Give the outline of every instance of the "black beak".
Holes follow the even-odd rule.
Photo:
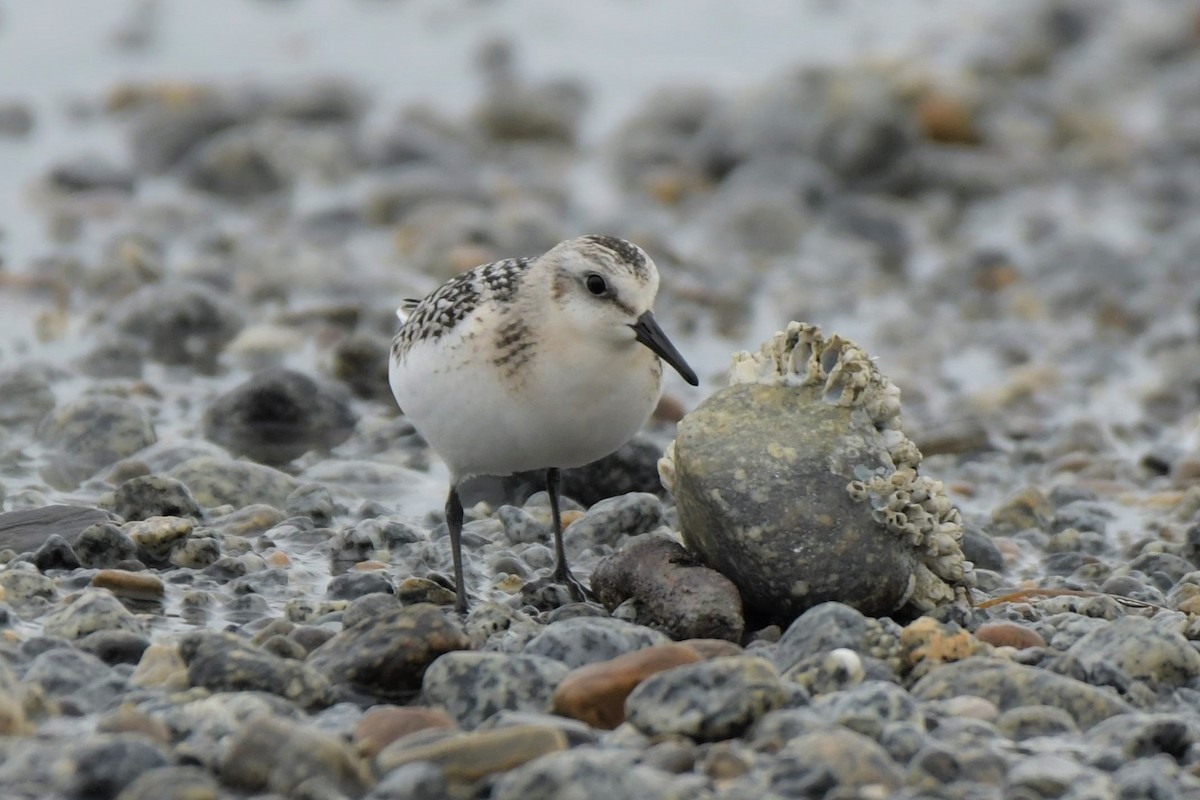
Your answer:
[[[650,311],[646,311],[630,327],[634,330],[637,341],[646,346],[674,369],[690,384],[694,386],[698,385],[697,375],[670,341],[660,327]]]

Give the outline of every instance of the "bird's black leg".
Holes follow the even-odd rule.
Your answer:
[[[571,572],[567,564],[563,536],[559,498],[561,481],[561,476],[559,468],[548,468],[546,475],[546,486],[549,497],[555,544],[556,564],[553,576],[555,581],[565,584],[573,600],[580,601],[587,600],[587,592],[584,586]]]
[[[450,537],[453,560],[455,582],[457,595],[455,607],[456,611],[461,614],[466,614],[468,609],[467,592],[464,576],[461,548],[461,537],[464,515],[463,508],[458,493],[456,484],[451,484],[446,503],[445,514]]]

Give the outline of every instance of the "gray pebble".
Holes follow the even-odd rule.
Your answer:
[[[701,741],[715,741],[738,736],[757,719],[788,702],[794,693],[782,683],[773,665],[763,658],[737,656],[717,658],[704,662],[679,667],[655,674],[638,685],[625,701],[626,719],[645,735],[680,734]]]
[[[131,784],[142,774],[170,763],[169,755],[164,749],[137,734],[96,734],[67,749],[58,766],[59,774],[64,776],[62,788],[77,797],[114,797]]]
[[[117,800],[218,800],[219,785],[215,777],[205,770],[195,766],[163,766],[144,771],[117,796]]]
[[[444,654],[432,663],[425,672],[422,683],[422,699],[430,705],[443,707],[464,729],[473,729],[502,710],[547,712],[551,710],[554,690],[570,670],[564,663],[543,656],[506,654],[489,652],[456,651]]]
[[[1038,668],[981,657],[973,657],[939,667],[920,679],[911,689],[916,698],[925,700],[944,699],[964,694],[982,697],[990,700],[1002,711],[1026,705],[1051,705],[1067,711],[1080,727],[1085,729],[1109,717],[1131,710],[1129,705],[1111,692]]]
[[[392,610],[342,630],[310,655],[308,664],[336,683],[346,683],[357,690],[385,699],[410,697],[418,689],[427,666],[445,652],[469,649],[470,642],[460,623],[436,605],[420,604]]]
[[[244,324],[242,317],[228,298],[201,284],[183,284],[167,282],[144,287],[120,302],[111,314],[118,332],[148,343],[150,358],[170,365],[188,365],[204,373],[215,371],[217,360],[226,344],[234,338]]]
[[[251,790],[266,790],[291,797],[303,783],[316,778],[325,779],[335,789],[351,796],[359,796],[369,781],[365,765],[351,751],[345,742],[292,720],[270,716],[261,716],[252,720],[233,736],[220,766],[222,780],[231,785]]]
[[[674,787],[671,775],[648,766],[634,763],[627,753],[586,747],[544,756],[510,771],[497,781],[492,796],[494,800],[590,800],[601,797],[611,800],[684,800],[695,795]]]
[[[1091,683],[1116,685],[1122,687],[1130,681],[1143,681],[1155,689],[1182,686],[1200,675],[1200,655],[1179,631],[1168,630],[1143,617],[1128,616],[1099,626],[1076,641],[1055,665],[1056,670]]]
[[[353,431],[357,418],[343,392],[321,384],[304,374],[293,370],[279,368],[264,370],[214,400],[204,414],[204,436],[236,455],[243,455],[270,466],[283,466],[310,450],[326,451],[346,440]]]
[[[205,516],[203,510],[193,497],[187,486],[177,479],[158,475],[145,475],[125,481],[112,493],[111,499],[101,499],[101,507],[112,511],[128,521],[143,520],[156,516],[189,517],[202,520]]]
[[[72,570],[80,566],[80,562],[75,552],[69,543],[62,537],[57,534],[51,534],[34,554],[33,562],[38,569],[44,572],[50,570]]]
[[[328,680],[310,666],[264,652],[232,634],[209,632],[189,633],[180,640],[179,652],[187,668],[188,680],[191,685],[206,688],[216,692],[253,690],[277,694],[290,700],[307,709],[324,707],[333,703],[333,692]]]
[[[228,505],[238,509],[257,504],[265,504],[280,508],[285,507],[286,499],[299,484],[295,478],[266,465],[211,456],[200,456],[186,461],[170,470],[170,475],[186,485],[198,503],[209,508]]]
[[[145,635],[144,624],[128,610],[113,594],[106,590],[89,588],[84,590],[67,604],[56,609],[46,616],[43,623],[43,630],[47,635],[58,636],[71,640],[79,639],[93,632],[103,630],[123,630]]]
[[[570,556],[578,556],[584,551],[600,545],[616,546],[624,537],[645,533],[663,524],[663,512],[661,500],[655,495],[644,493],[635,493],[603,500],[593,506],[580,518],[570,525],[564,533],[564,543]]]
[[[524,646],[523,652],[529,655],[545,656],[562,662],[572,668],[613,658],[619,655],[653,645],[671,642],[669,637],[650,628],[616,619],[600,617],[581,617],[556,621],[548,625]]]
[[[133,401],[111,396],[95,395],[84,397],[61,406],[42,420],[38,427],[38,439],[50,452],[45,478],[58,488],[72,489],[85,479],[155,442],[157,437],[150,416]]]
[[[412,762],[401,766],[387,773],[362,800],[442,800],[449,796],[448,784],[441,770],[430,762]]]
[[[1013,708],[1002,713],[996,720],[996,727],[1004,735],[1016,741],[1043,736],[1057,736],[1078,734],[1079,730],[1073,718],[1063,709],[1053,706],[1030,705]]]

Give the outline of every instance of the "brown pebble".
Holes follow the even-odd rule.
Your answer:
[[[376,571],[389,569],[389,565],[381,561],[375,560],[367,560],[354,564],[353,569],[357,571]]]
[[[744,649],[738,644],[722,639],[704,638],[702,639],[687,639],[680,642],[698,652],[701,657],[706,660],[719,657],[740,655]]]
[[[280,550],[276,550],[266,555],[264,559],[269,566],[275,568],[286,568],[291,566],[292,561],[286,552]]]
[[[935,142],[966,145],[977,144],[980,140],[971,111],[963,101],[945,94],[929,93],[918,103],[915,114],[918,125],[927,138]]]
[[[365,712],[355,728],[353,740],[360,755],[371,759],[392,742],[414,732],[429,729],[451,729],[456,727],[455,721],[443,710],[434,708],[383,705],[373,707]]]
[[[613,729],[625,721],[625,700],[637,685],[652,675],[671,668],[704,660],[698,649],[687,645],[673,643],[649,647],[602,662],[585,665],[570,672],[559,685],[554,694],[553,707],[555,713],[580,720],[598,728]]]
[[[1032,647],[1044,647],[1046,643],[1043,637],[1035,631],[1025,626],[1005,621],[989,621],[979,626],[975,633],[975,637],[979,640],[995,646],[1010,646],[1020,650]]]
[[[661,397],[651,417],[656,421],[673,423],[677,423],[683,418],[686,413],[686,408],[682,401],[676,396],[669,394],[664,394]]]
[[[164,594],[164,585],[161,579],[155,575],[149,573],[115,569],[102,569],[95,574],[91,582],[92,586],[106,589],[121,597],[142,598],[161,598]]]
[[[376,758],[377,770],[382,774],[408,763],[419,761],[428,761],[438,766],[450,781],[474,782],[490,774],[505,772],[545,754],[565,750],[568,744],[566,734],[556,728],[540,725],[514,725],[508,727],[453,736],[428,744],[407,748],[402,741],[384,750]]]
[[[904,628],[900,634],[900,642],[906,662],[915,667],[919,665],[923,671],[944,663],[962,660],[978,652],[981,646],[968,631],[950,623],[942,623],[931,617],[920,617]]]
[[[573,523],[584,516],[584,512],[575,509],[571,509],[561,513],[560,517],[561,521],[561,526],[564,531]]]
[[[100,718],[96,724],[96,732],[117,733],[140,733],[161,744],[168,745],[172,742],[172,734],[167,724],[161,720],[139,711],[130,704],[124,704],[114,711]]]

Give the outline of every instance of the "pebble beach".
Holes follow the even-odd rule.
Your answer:
[[[18,800],[275,800],[917,798],[1200,799],[1200,6],[1181,0],[1008,2],[766,2],[736,14],[722,2],[616,3],[220,0],[209,11],[167,1],[0,3],[0,797]],[[541,252],[581,233],[615,234],[643,246],[663,276],[654,314],[701,378],[695,389],[672,373],[647,428],[610,457],[563,475],[565,542],[571,565],[597,597],[581,603],[544,579],[554,565],[549,504],[535,474],[473,480],[463,488],[469,616],[457,616],[444,510],[448,472],[394,403],[386,376],[398,305],[483,262]],[[703,498],[746,490],[729,542]],[[865,431],[838,425],[863,403]],[[796,523],[797,514],[835,530],[826,538]],[[779,480],[775,462],[814,470]]]

